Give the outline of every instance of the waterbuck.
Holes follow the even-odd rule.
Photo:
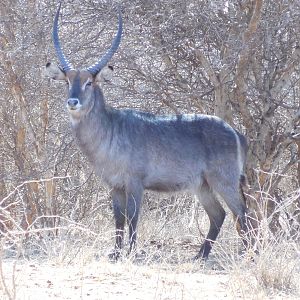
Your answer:
[[[122,30],[122,19],[120,11],[118,17],[118,30],[110,48],[97,63],[83,70],[74,69],[63,53],[58,36],[58,21],[61,5],[59,5],[55,16],[53,28],[53,39],[56,52],[60,63],[60,67],[48,62],[46,66],[48,76],[55,80],[62,80],[68,82],[68,98],[66,104],[70,116],[72,131],[81,150],[87,157],[96,172],[110,188],[115,219],[116,231],[115,249],[112,256],[117,260],[123,245],[124,228],[126,220],[129,227],[129,239],[130,251],[136,247],[138,217],[144,189],[161,192],[174,192],[186,190],[192,191],[200,201],[209,217],[210,225],[208,234],[195,258],[207,258],[213,244],[219,233],[225,217],[225,211],[215,195],[220,195],[236,217],[238,226],[242,232],[246,233],[246,206],[239,193],[240,181],[243,176],[246,156],[247,146],[245,137],[221,119],[215,116],[198,114],[164,115],[159,115],[133,110],[114,109],[106,104],[99,83],[109,70],[106,66],[118,48],[121,40]]]

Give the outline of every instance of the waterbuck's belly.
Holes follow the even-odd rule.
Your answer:
[[[180,191],[184,190],[189,189],[189,184],[188,184],[185,182],[180,182],[162,181],[156,181],[158,182],[153,181],[151,182],[146,182],[144,185],[145,189],[146,189],[159,192],[173,192]]]
[[[144,188],[155,191],[168,192],[173,192],[185,190],[193,189],[198,186],[199,186],[202,181],[202,174],[201,170],[189,170],[184,168],[180,170],[156,170],[156,172],[148,174],[143,180]]]

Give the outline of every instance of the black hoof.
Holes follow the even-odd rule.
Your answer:
[[[120,250],[116,250],[116,249],[114,250],[110,253],[108,255],[109,260],[112,262],[116,262],[120,259],[121,255]]]
[[[203,254],[199,253],[197,255],[192,258],[192,262],[200,261],[204,261],[203,262],[207,260],[208,258],[208,256],[203,256]]]

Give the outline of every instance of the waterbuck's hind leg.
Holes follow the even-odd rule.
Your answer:
[[[229,208],[235,217],[237,221],[237,229],[242,238],[243,243],[247,248],[248,244],[247,238],[248,232],[246,214],[247,208],[244,200],[241,196],[239,187],[240,183],[240,175],[236,174],[229,177],[229,176],[225,174],[231,174],[229,169],[228,172],[224,172],[223,179],[220,175],[218,176],[214,176],[208,177],[208,182],[218,194],[222,197]]]
[[[223,208],[210,188],[206,182],[204,182],[200,190],[197,195],[207,214],[209,218],[210,222],[210,226],[209,231],[206,238],[201,247],[198,254],[193,259],[207,259],[208,256],[211,250],[212,246],[218,235],[222,226],[223,222],[225,218],[225,212]]]
[[[109,254],[109,258],[112,260],[118,260],[120,256],[121,250],[123,246],[124,234],[125,219],[126,213],[126,194],[124,190],[120,189],[113,189],[111,192],[112,199],[113,203],[113,210],[115,219],[116,231],[116,240],[114,250]]]

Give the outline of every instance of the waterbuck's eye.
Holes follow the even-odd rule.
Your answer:
[[[86,86],[91,86],[92,84],[91,80],[90,82],[89,80],[86,84]]]
[[[70,82],[67,78],[65,81],[66,86],[69,88],[70,84]]]

